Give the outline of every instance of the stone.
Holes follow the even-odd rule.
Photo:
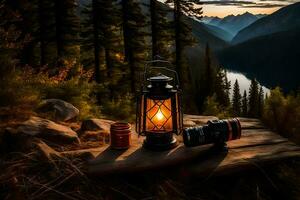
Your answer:
[[[63,157],[60,153],[55,150],[39,139],[35,139],[32,144],[34,149],[35,149],[39,156],[39,158],[46,162],[51,164],[56,165],[55,163],[62,159],[63,159]]]
[[[69,103],[65,101],[58,99],[47,99],[43,101],[42,102],[38,109],[41,112],[49,112],[54,113],[54,116],[55,120],[62,121],[67,121],[72,119],[78,116],[79,115],[79,111],[76,107]]]
[[[81,131],[102,131],[108,133],[110,132],[110,128],[111,124],[115,123],[115,122],[111,120],[103,119],[91,118],[93,119],[88,119],[83,121],[81,127]]]
[[[49,120],[37,117],[31,117],[30,119],[24,122],[16,129],[19,134],[23,134],[31,136],[36,137],[42,138],[58,144],[75,143],[80,143],[77,133],[70,128],[66,126],[61,125]]]
[[[63,152],[61,154],[65,157],[70,159],[74,159],[74,158],[86,161],[89,160],[94,159],[95,157],[91,151],[85,150],[77,150],[73,151],[69,151]]]
[[[1,152],[26,152],[30,150],[31,149],[32,137],[28,135],[18,133],[17,129],[11,127],[7,127],[1,135],[2,139],[2,143],[0,148],[1,150]]]

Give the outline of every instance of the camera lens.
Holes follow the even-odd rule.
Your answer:
[[[197,146],[206,144],[215,143],[223,143],[227,141],[238,139],[241,137],[241,126],[239,120],[236,118],[232,119],[226,120],[214,120],[208,121],[207,125],[188,128],[184,129],[183,134],[183,140],[185,145],[189,147]]]

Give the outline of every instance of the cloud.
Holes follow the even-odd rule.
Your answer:
[[[287,5],[293,3],[297,2],[299,0],[258,0],[254,1],[240,0],[206,0],[201,2],[205,5],[225,6],[235,6],[243,8],[267,8],[282,7]]]

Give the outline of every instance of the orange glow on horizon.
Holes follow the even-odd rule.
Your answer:
[[[216,16],[222,18],[229,15],[237,15],[242,14],[246,12],[249,12],[253,14],[270,14],[280,9],[280,7],[272,8],[243,8],[235,6],[223,6],[207,5],[203,5],[203,16]]]

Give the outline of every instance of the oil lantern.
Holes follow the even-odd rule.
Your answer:
[[[177,72],[166,67],[162,67],[150,66],[149,64],[157,63],[170,64],[168,61],[149,61],[145,68],[144,74],[144,78],[140,94],[139,93],[137,104],[136,127],[137,133],[146,137],[144,141],[144,147],[153,150],[158,151],[171,149],[177,146],[177,141],[173,134],[180,134],[182,130],[182,119],[181,98],[181,94]],[[151,77],[149,71],[154,70],[164,71],[168,73],[172,73],[173,77],[165,75],[162,73],[157,73]]]

